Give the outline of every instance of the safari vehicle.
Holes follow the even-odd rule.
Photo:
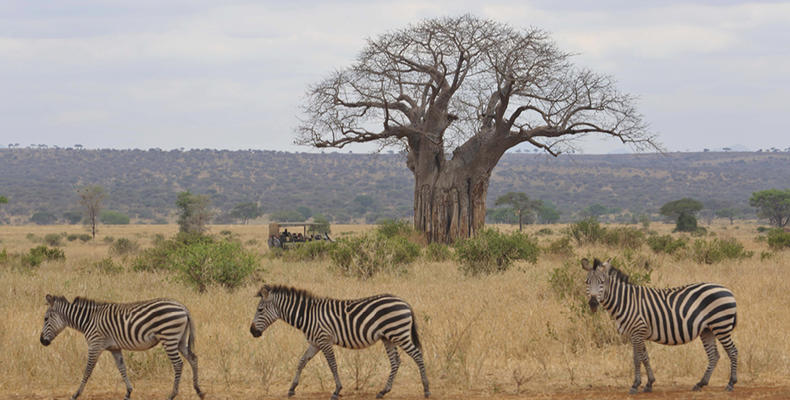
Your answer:
[[[319,234],[321,233],[308,234],[308,227],[316,226],[321,224],[314,223],[300,222],[295,223],[289,222],[271,222],[268,228],[268,244],[269,248],[280,248],[287,249],[309,241],[319,240],[332,241],[327,233]],[[289,232],[288,228],[296,228]],[[302,228],[300,233],[298,228]]]

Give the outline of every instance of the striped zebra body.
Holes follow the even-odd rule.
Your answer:
[[[585,258],[581,265],[587,272],[587,293],[590,298],[590,307],[594,312],[599,303],[612,315],[619,333],[628,336],[634,348],[635,379],[630,391],[635,394],[641,383],[640,368],[643,363],[649,378],[644,390],[650,392],[655,380],[645,345],[646,340],[668,345],[686,344],[700,337],[709,360],[708,366],[701,380],[694,386],[694,390],[699,390],[707,384],[719,358],[716,340],[721,343],[731,360],[731,372],[727,390],[732,390],[737,380],[737,350],[731,336],[737,322],[737,310],[734,296],[730,290],[720,285],[711,283],[697,283],[669,289],[659,289],[629,284],[627,276],[606,262],[602,263],[596,259],[591,267]]]
[[[57,335],[68,326],[84,334],[88,345],[88,362],[79,388],[72,398],[76,399],[82,392],[94,368],[100,354],[106,349],[111,352],[127,388],[125,399],[129,399],[132,391],[132,387],[127,375],[121,350],[143,351],[162,343],[174,368],[175,380],[169,399],[173,399],[177,394],[183,363],[179,354],[183,355],[191,365],[193,372],[193,385],[199,396],[203,398],[198,382],[197,357],[194,353],[194,325],[188,309],[183,305],[173,300],[165,299],[157,299],[133,303],[106,303],[77,297],[70,303],[65,297],[46,295],[49,307],[45,314],[40,342],[47,347]]]
[[[289,396],[293,395],[298,384],[302,370],[312,357],[320,350],[326,358],[335,380],[336,388],[331,398],[336,400],[342,387],[337,371],[337,367],[332,346],[336,345],[351,349],[360,349],[368,347],[381,340],[384,344],[391,366],[391,372],[384,388],[376,396],[380,398],[390,391],[400,363],[397,347],[401,347],[416,362],[421,374],[425,397],[430,395],[420,344],[413,312],[409,304],[397,297],[385,294],[354,300],[342,300],[317,297],[303,290],[277,285],[265,285],[257,294],[261,298],[250,329],[253,336],[258,337],[276,320],[281,319],[304,333],[308,342],[308,347],[299,362],[296,373],[289,391]]]

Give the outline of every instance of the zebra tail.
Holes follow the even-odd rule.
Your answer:
[[[413,317],[411,331],[411,333],[412,339],[415,345],[418,349],[422,350],[422,348],[417,331],[416,317],[415,319],[413,315]]]
[[[187,315],[188,323],[188,335],[187,339],[188,343],[187,347],[190,353],[194,354],[195,338],[195,331],[194,322],[192,318],[190,313],[188,311]]]

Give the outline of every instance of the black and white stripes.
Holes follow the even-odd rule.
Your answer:
[[[174,386],[168,399],[172,399],[177,395],[183,364],[179,352],[190,362],[193,373],[193,385],[198,395],[203,399],[203,394],[199,387],[197,357],[193,352],[194,342],[194,325],[189,312],[185,306],[173,300],[160,299],[124,304],[99,302],[77,297],[71,304],[65,297],[47,295],[46,299],[49,307],[44,316],[44,324],[39,341],[46,346],[67,326],[84,333],[88,346],[88,361],[81,384],[71,400],[76,399],[82,392],[95,366],[99,356],[105,350],[110,351],[122,376],[127,388],[125,399],[129,399],[133,389],[126,373],[126,369],[121,350],[147,350],[161,342],[173,366],[175,374]]]
[[[354,300],[340,300],[317,297],[306,291],[289,287],[273,285],[264,285],[257,294],[261,298],[250,329],[253,336],[258,337],[276,320],[280,319],[301,330],[305,335],[309,345],[299,362],[296,373],[289,391],[289,396],[293,395],[303,369],[309,360],[320,350],[326,358],[334,377],[336,386],[332,399],[337,399],[342,388],[332,347],[334,345],[355,349],[365,348],[382,339],[391,365],[391,372],[385,386],[377,395],[379,399],[391,390],[392,384],[400,364],[397,347],[400,346],[416,363],[421,374],[425,398],[430,395],[427,378],[413,312],[408,303],[397,297],[385,294]]]
[[[707,384],[719,358],[716,341],[720,342],[730,358],[731,364],[730,379],[726,389],[731,391],[737,380],[737,350],[731,336],[737,322],[735,297],[730,290],[718,284],[706,283],[697,283],[671,289],[658,289],[629,284],[627,276],[607,262],[603,263],[596,259],[591,266],[587,259],[582,259],[582,268],[587,271],[587,293],[590,298],[590,306],[594,312],[599,303],[611,314],[620,333],[628,336],[633,344],[635,377],[631,392],[635,394],[641,383],[640,364],[644,364],[649,379],[644,390],[650,392],[655,379],[650,364],[645,344],[645,340],[671,345],[684,344],[700,337],[709,360],[708,366],[701,380],[694,386],[694,390],[699,390]]]

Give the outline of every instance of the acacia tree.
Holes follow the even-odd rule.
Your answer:
[[[542,202],[538,200],[530,200],[526,194],[522,192],[509,192],[504,195],[497,198],[495,203],[497,206],[505,204],[512,207],[518,217],[519,227],[519,231],[522,231],[522,223],[524,215],[531,215],[532,212],[537,210],[542,206]]]
[[[683,199],[672,201],[664,204],[659,211],[662,215],[672,218],[676,220],[676,231],[687,232],[692,232],[697,230],[697,222],[695,214],[704,207],[702,203],[696,200],[689,198],[683,198]]]
[[[353,65],[335,72],[308,89],[308,96],[303,106],[304,116],[298,129],[296,142],[322,148],[329,147],[340,148],[353,143],[375,142],[379,147],[400,146],[405,153],[407,165],[414,175],[414,226],[425,233],[429,241],[446,242],[472,235],[484,225],[486,196],[491,172],[507,149],[525,142],[554,156],[573,148],[573,140],[589,134],[608,135],[637,148],[656,147],[633,103],[632,97],[618,91],[610,77],[575,67],[570,61],[570,54],[559,50],[546,33],[538,29],[518,30],[507,25],[466,15],[454,18],[429,19],[403,29],[369,39]]]
[[[241,219],[242,223],[246,225],[250,219],[254,219],[261,216],[263,214],[263,210],[259,207],[257,203],[253,202],[247,202],[238,204],[232,208],[230,212],[230,216],[234,218]]]
[[[758,191],[753,193],[749,201],[750,205],[757,208],[759,217],[769,219],[769,223],[778,227],[783,227],[790,222],[790,189],[781,190],[779,189],[770,189],[768,190]]]
[[[102,187],[97,185],[89,185],[78,189],[77,192],[79,196],[79,202],[83,209],[85,217],[84,221],[90,227],[92,238],[95,239],[96,233],[96,221],[101,211],[103,201],[106,197],[106,193]]]

